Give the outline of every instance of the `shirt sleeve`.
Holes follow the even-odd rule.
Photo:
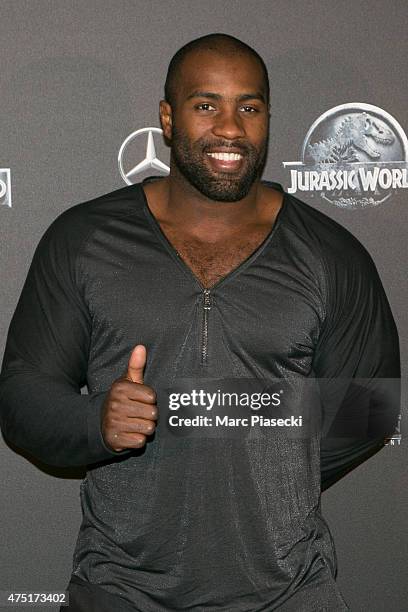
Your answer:
[[[323,421],[321,444],[321,485],[323,491],[384,447],[388,438],[395,433],[400,412],[400,362],[398,333],[388,300],[374,263],[363,246],[358,242],[344,258],[333,258],[327,265],[327,313],[314,355],[313,368],[315,375],[319,380]]]
[[[65,212],[55,220],[44,234],[36,250],[9,329],[0,378],[0,425],[5,438],[47,464],[59,466],[73,466],[86,465],[128,452],[128,449],[119,453],[107,447],[101,433],[102,407],[108,391],[81,395],[81,388],[86,384],[87,364],[91,331],[91,317],[78,286],[77,254],[83,241],[83,231],[71,221],[76,217]]]

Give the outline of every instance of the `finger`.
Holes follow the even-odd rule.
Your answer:
[[[157,397],[154,389],[146,385],[138,383],[134,383],[124,378],[122,378],[115,381],[112,387],[111,397],[124,403],[129,403],[128,400],[150,404],[155,404]]]
[[[134,448],[141,448],[146,444],[147,438],[145,435],[138,433],[121,433],[113,435],[113,442],[111,446],[117,453],[125,449]]]
[[[158,409],[156,405],[141,403],[143,402],[135,402],[124,404],[123,403],[116,405],[114,401],[112,404],[112,414],[117,416],[120,414],[127,418],[141,418],[154,421],[158,419]]]
[[[156,392],[149,386],[138,383],[130,383],[130,387],[126,391],[126,397],[133,401],[151,404],[155,404],[157,399]]]
[[[152,433],[156,427],[156,422],[153,420],[148,418],[144,418],[140,416],[134,416],[128,417],[123,414],[118,414],[112,413],[104,425],[104,430],[110,432],[108,434],[124,432],[131,432]]]
[[[150,420],[144,419],[139,417],[135,417],[130,420],[128,420],[122,424],[118,424],[119,431],[122,433],[140,433],[145,435],[149,435],[153,433],[156,427],[156,423]]]
[[[126,378],[135,383],[139,383],[143,384],[143,374],[146,362],[147,354],[146,349],[144,345],[137,345],[133,350],[130,357],[126,374]]]

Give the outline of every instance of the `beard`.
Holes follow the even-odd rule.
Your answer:
[[[239,142],[202,138],[192,142],[183,130],[178,129],[173,125],[171,144],[171,157],[180,172],[190,184],[206,197],[216,201],[233,202],[241,200],[248,194],[251,187],[260,176],[265,164],[268,138],[266,137],[258,149],[247,141]],[[232,147],[243,155],[242,168],[237,172],[215,172],[206,162],[206,152],[210,150],[216,150],[217,147]]]

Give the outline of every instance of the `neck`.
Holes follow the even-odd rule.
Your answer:
[[[205,196],[186,180],[184,176],[179,172],[176,166],[172,165],[170,175],[164,179],[160,181],[161,201],[159,206],[154,213],[165,221],[170,219],[172,225],[182,227],[187,231],[192,230],[198,234],[206,234],[214,236],[225,234],[226,230],[232,232],[241,228],[245,225],[256,222],[259,217],[259,195],[261,184],[259,180],[255,182],[246,196],[241,200],[233,202],[215,201]]]

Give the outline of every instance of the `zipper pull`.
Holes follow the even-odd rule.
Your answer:
[[[209,310],[211,309],[211,300],[210,289],[204,289],[204,309]]]
[[[208,289],[204,289],[203,294],[203,316],[202,331],[201,354],[201,363],[203,364],[207,363],[208,341],[208,322],[209,312],[211,308],[212,304],[210,290]]]

